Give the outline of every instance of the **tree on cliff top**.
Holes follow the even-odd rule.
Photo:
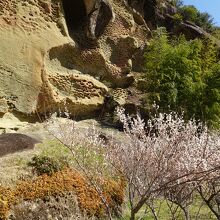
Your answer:
[[[173,3],[177,8],[178,10],[178,12],[182,17],[185,22],[186,20],[196,24],[197,25],[207,31],[212,32],[214,29],[213,17],[208,13],[206,12],[200,12],[195,6],[191,5],[184,5],[182,0],[174,0]]]

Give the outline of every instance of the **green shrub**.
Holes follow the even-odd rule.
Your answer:
[[[196,7],[195,7],[191,5],[187,6],[182,6],[180,9],[180,11],[185,20],[188,20],[194,22],[197,20],[198,14],[199,13]]]
[[[209,40],[199,40],[199,39],[188,41],[183,37],[175,40],[169,40],[166,32],[160,30],[154,33],[154,37],[151,41],[145,55],[146,63],[146,72],[145,76],[146,84],[145,90],[149,107],[155,101],[158,103],[163,111],[168,111],[173,110],[179,112],[184,112],[187,119],[189,119],[193,117],[208,123],[212,127],[220,127],[220,63],[218,62],[217,51],[213,43]]]
[[[212,33],[212,37],[213,35],[216,39],[220,40],[220,27],[215,27]]]
[[[177,13],[173,16],[173,17],[175,24],[181,24],[179,23],[183,22],[183,18],[181,14]]]
[[[63,158],[56,159],[51,157],[45,156],[34,156],[28,164],[28,165],[32,167],[35,172],[39,175],[46,174],[51,175],[54,173],[59,171],[68,166],[68,162]]]

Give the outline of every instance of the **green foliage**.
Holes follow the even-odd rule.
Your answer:
[[[39,175],[46,174],[51,175],[54,173],[59,171],[68,166],[68,164],[66,160],[60,158],[59,160],[51,157],[45,156],[34,156],[30,162],[27,164],[32,167],[33,167],[34,171]]]
[[[212,37],[213,35],[216,39],[220,40],[220,27],[215,27],[212,33]]]
[[[191,6],[182,6],[180,9],[181,14],[183,15],[185,20],[188,20],[193,22],[196,21],[196,20],[198,16],[198,12],[197,8],[193,7],[195,6],[189,5]]]
[[[213,23],[213,19],[211,15],[205,12],[200,12],[195,6],[191,5],[179,5],[178,10],[181,15],[182,15],[183,19],[194,23],[199,26],[203,28],[207,31],[213,31],[214,26]]]
[[[183,19],[182,15],[177,13],[178,14],[173,15],[173,17],[175,24],[180,24],[183,20]]]
[[[199,40],[199,39],[188,41],[183,37],[173,40],[169,40],[166,32],[160,30],[155,32],[154,37],[151,41],[145,55],[146,63],[146,75],[145,73],[146,85],[145,90],[148,97],[147,100],[150,100],[150,105],[155,101],[159,104],[163,111],[168,111],[173,110],[179,112],[184,111],[186,118],[189,119],[193,117],[208,123],[212,127],[220,127],[220,64],[218,61],[216,48],[210,40]]]

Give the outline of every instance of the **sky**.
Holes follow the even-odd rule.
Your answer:
[[[214,19],[214,23],[219,26],[220,26],[220,0],[183,0],[184,5],[193,5],[202,12],[208,12]]]

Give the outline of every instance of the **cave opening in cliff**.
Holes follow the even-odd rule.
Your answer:
[[[87,19],[87,17],[86,8],[83,0],[62,0],[63,4],[63,8],[65,16],[67,27],[70,35],[77,31],[82,30],[86,23]]]

